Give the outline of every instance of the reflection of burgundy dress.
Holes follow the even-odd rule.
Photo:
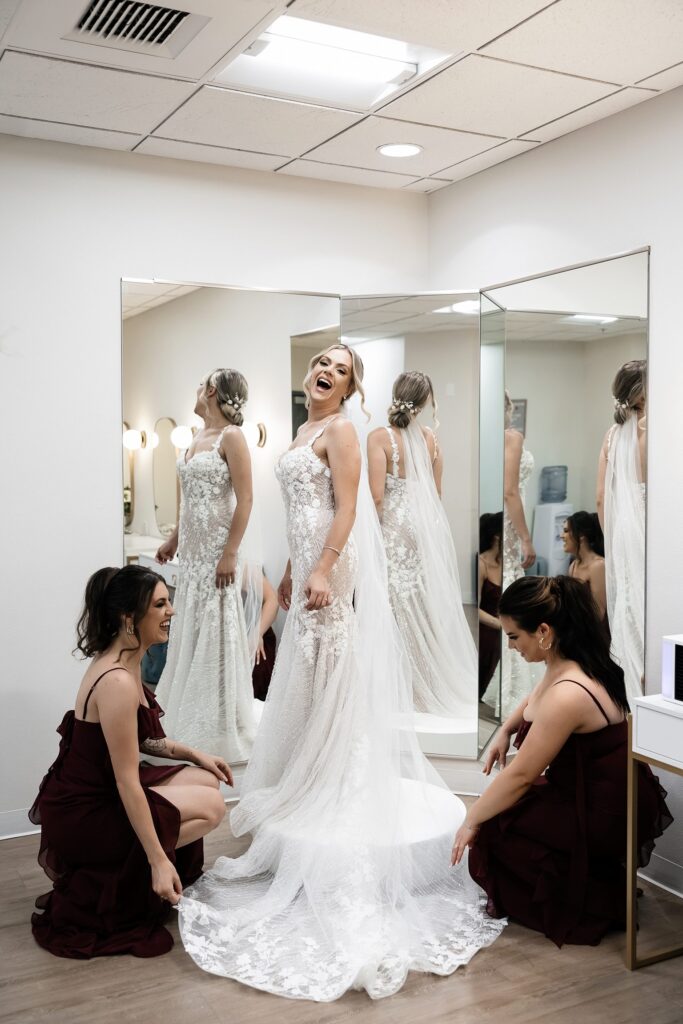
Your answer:
[[[148,859],[132,828],[120,798],[101,724],[75,718],[74,710],[67,712],[57,732],[62,736],[58,757],[45,777],[29,817],[42,826],[39,862],[55,885],[51,892],[39,898],[35,906],[45,912],[32,915],[33,934],[37,942],[55,955],[80,959],[128,952],[145,958],[167,952],[174,945],[171,935],[162,925],[170,906],[153,892]],[[202,872],[203,844],[201,839],[175,851],[181,819],[176,807],[149,787],[157,785],[184,768],[182,764],[160,767],[140,764],[140,778],[159,840],[167,856],[173,862],[184,885],[192,884]],[[138,706],[138,742],[165,737],[159,720],[163,713],[150,690],[144,689],[150,707]],[[82,715],[85,719],[88,700],[99,678],[89,692]]]
[[[508,916],[525,926],[541,932],[556,943],[597,945],[610,928],[624,928],[626,903],[627,725],[625,721],[588,734],[572,733],[545,773],[514,806],[484,823],[469,854],[470,875],[488,894],[487,912],[494,917]],[[659,782],[646,765],[640,763],[638,820],[639,866],[648,863],[654,841],[672,821]],[[524,720],[514,743],[519,748],[532,725]],[[606,718],[597,699],[589,693]]]
[[[481,700],[491,680],[500,660],[502,635],[502,631],[479,622],[479,699]],[[501,595],[501,586],[494,583],[488,579],[483,579],[479,608],[495,617],[498,617],[498,607]]]
[[[253,667],[252,678],[254,697],[262,701],[266,699],[274,666],[276,650],[276,635],[270,626],[263,635],[263,640],[266,657]]]

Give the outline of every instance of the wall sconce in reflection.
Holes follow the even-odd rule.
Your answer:
[[[255,423],[248,421],[242,425],[242,430],[249,448],[264,447],[267,439],[267,432],[264,423]]]
[[[156,449],[160,442],[159,434],[155,431],[150,431],[148,438],[148,444],[152,449]]]
[[[170,440],[175,447],[180,450],[187,450],[192,442],[193,432],[192,428],[186,425],[178,425],[170,432]]]
[[[128,429],[123,432],[122,439],[123,446],[129,451],[135,451],[146,447],[147,443],[147,432],[134,429]]]

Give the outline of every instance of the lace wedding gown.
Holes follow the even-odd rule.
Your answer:
[[[501,683],[500,716],[504,720],[531,691],[537,681],[537,671],[516,651],[508,648],[505,636],[503,636],[501,659]],[[512,523],[505,504],[503,522],[503,576],[502,587],[503,591],[513,582],[525,575],[522,565],[521,541]],[[532,453],[523,447],[521,452],[519,472],[519,496],[524,507],[526,488],[533,471],[535,463]],[[482,699],[498,710],[497,706],[499,701],[497,677],[494,673],[494,677]]]
[[[174,604],[176,613],[172,621],[166,664],[155,693],[166,714],[164,726],[167,733],[190,745],[233,761],[246,759],[250,754],[256,725],[253,715],[252,664],[249,654],[243,605],[239,585],[216,588],[215,573],[229,533],[236,500],[228,466],[219,453],[220,436],[210,450],[197,453],[188,462],[181,456],[177,464],[181,488],[178,555],[180,569]],[[241,562],[238,558],[237,579],[241,579]]]
[[[382,514],[382,530],[386,551],[390,601],[411,662],[414,707],[416,711],[450,717],[472,717],[475,713],[478,682],[477,651],[463,609],[455,552],[448,522],[437,492],[428,449],[419,423],[412,423],[400,432],[404,443],[406,469],[404,478],[399,475],[400,454],[396,436],[391,427],[386,427],[391,445],[391,473],[387,474]]]
[[[607,610],[611,636],[611,654],[624,671],[627,696],[630,702],[643,695],[645,603],[645,511],[646,485],[642,478],[638,441],[638,418],[632,412],[624,424],[612,426],[607,436],[607,462],[605,478],[605,555]]]
[[[334,601],[324,609],[306,612],[304,586],[318,560],[335,513],[331,474],[312,448],[326,423],[308,444],[291,449],[281,457],[276,470],[285,502],[292,569],[292,598],[256,743],[243,781],[241,801],[230,817],[234,834],[253,833],[250,849],[238,859],[223,858],[180,898],[180,933],[188,953],[202,969],[284,997],[332,1001],[351,988],[364,989],[375,999],[398,991],[410,969],[447,975],[496,938],[504,923],[486,917],[480,893],[464,867],[449,868],[449,855],[454,831],[465,816],[462,802],[447,790],[419,750],[411,722],[410,692],[388,600],[386,578],[373,568],[383,553],[381,535],[365,478],[361,480],[356,525],[329,577]]]

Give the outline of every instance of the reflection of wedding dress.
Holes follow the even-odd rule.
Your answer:
[[[180,900],[180,931],[187,951],[203,969],[282,996],[323,1001],[335,1000],[350,988],[365,989],[376,999],[400,989],[410,969],[447,975],[496,938],[504,922],[489,919],[466,869],[448,868],[453,831],[465,814],[462,803],[447,790],[419,750],[412,728],[409,685],[381,571],[381,536],[365,477],[361,482],[355,528],[328,578],[334,601],[321,611],[306,611],[304,589],[308,576],[318,560],[335,513],[331,474],[311,446],[324,427],[307,444],[290,450],[280,458],[277,470],[285,502],[292,569],[292,598],[255,747],[243,781],[242,799],[230,818],[234,834],[253,833],[251,848],[238,859],[221,858]]]
[[[166,664],[155,694],[166,711],[165,730],[183,742],[231,760],[243,760],[249,755],[255,731],[251,669],[243,605],[239,586],[234,585],[218,590],[215,581],[215,573],[227,539],[235,506],[235,496],[228,466],[218,452],[219,438],[210,450],[198,453],[186,462],[182,456],[177,462],[182,493],[179,523],[179,581],[174,600],[176,614],[172,621]],[[241,579],[241,560],[237,570],[237,578]]]
[[[643,694],[645,599],[645,484],[642,480],[638,442],[638,423],[636,413],[631,413],[623,425],[613,425],[607,436],[607,461],[605,477],[605,557],[607,608],[611,637],[611,654],[624,670],[627,696],[630,702]]]
[[[414,705],[416,711],[439,715],[465,717],[475,715],[477,678],[477,652],[463,609],[455,552],[448,522],[435,485],[428,449],[420,425],[414,421],[400,433],[404,442],[406,477],[399,477],[399,449],[394,430],[387,426],[392,449],[392,473],[387,475],[382,513],[382,527],[387,559],[389,590],[392,608],[411,663]],[[410,466],[415,466],[416,472],[411,475]]]
[[[531,664],[527,663],[517,651],[508,649],[506,638],[503,634],[503,641],[501,659],[501,684],[500,716],[504,720],[531,691],[537,680],[537,673]],[[503,591],[513,582],[523,576],[521,540],[514,527],[505,504],[504,509],[503,538]],[[524,446],[521,453],[519,471],[519,495],[524,508],[526,488],[534,468],[534,457]],[[495,675],[483,698],[487,703],[498,706],[498,681]]]

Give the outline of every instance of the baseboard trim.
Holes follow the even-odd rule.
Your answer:
[[[645,869],[639,871],[639,875],[645,880],[683,899],[683,865],[671,861],[657,853],[653,853],[650,862]]]
[[[0,839],[7,839],[30,835],[40,832],[40,826],[33,825],[28,818],[28,809],[18,809],[14,810],[0,812]]]

